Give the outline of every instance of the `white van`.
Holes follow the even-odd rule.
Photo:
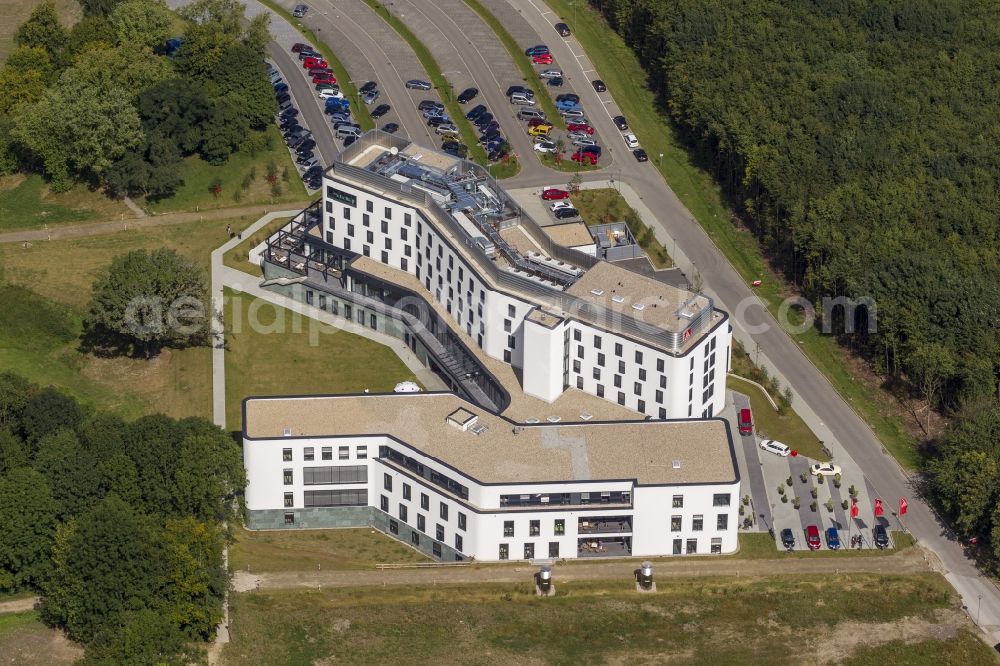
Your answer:
[[[560,112],[561,116],[567,120],[583,118],[585,113],[581,110],[567,110]],[[579,122],[578,120],[574,120],[571,122]]]
[[[521,120],[530,120],[535,118],[546,119],[546,114],[538,108],[523,108],[518,111],[518,118]]]
[[[520,92],[514,92],[510,97],[510,103],[517,105],[534,105],[535,101],[533,97],[529,97],[527,94]]]
[[[342,140],[350,136],[357,137],[361,136],[361,132],[358,128],[351,126],[342,126],[336,130],[336,139]]]
[[[760,441],[759,446],[762,450],[769,452],[782,457],[787,457],[790,453],[790,447],[775,440],[766,439]]]

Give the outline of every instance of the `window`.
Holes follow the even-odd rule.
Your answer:
[[[283,481],[284,485],[293,485],[293,470],[289,469],[283,469]]]
[[[583,390],[584,386],[584,382],[582,377],[578,376],[576,379],[576,388],[582,390]]]
[[[282,460],[285,461],[292,461],[293,457],[292,456],[292,449],[290,448],[283,449]]]
[[[356,446],[356,457],[359,459],[367,459],[367,446],[366,445],[362,446]]]
[[[711,548],[710,552],[713,554],[721,554],[722,538],[712,538],[711,543]]]
[[[642,387],[641,383],[637,382],[634,382],[633,391],[634,389],[634,395],[639,396],[637,395],[641,395],[642,391]]]
[[[635,362],[638,364],[642,364],[643,360],[643,354],[642,352],[637,350],[635,353]]]
[[[686,552],[689,554],[693,554],[697,553],[697,544],[698,540],[693,538],[687,540],[687,545]]]
[[[404,272],[408,271],[408,262],[406,258],[401,258],[400,263],[400,267]]]
[[[574,359],[573,362],[573,372],[576,373],[580,373],[581,371],[581,363],[578,359]]]
[[[508,317],[512,318],[516,316],[516,310],[515,306],[512,305],[508,305]]]
[[[294,507],[294,497],[293,493],[287,492],[284,495],[284,507]]]
[[[338,460],[349,460],[349,446],[338,446]]]
[[[720,506],[730,506],[731,502],[731,495],[727,493],[722,494],[713,494],[713,506],[719,507]]]
[[[332,447],[322,447],[321,452],[321,460],[327,461],[332,460]]]
[[[639,370],[639,380],[641,381],[645,381],[646,379],[646,370],[641,368]]]
[[[412,222],[412,218],[410,213],[404,213],[404,225],[407,226],[411,226]]]
[[[531,520],[529,523],[529,536],[540,536],[540,520]]]
[[[671,531],[673,532],[682,531],[682,516],[678,515],[671,515]]]
[[[584,348],[582,345],[578,345],[577,348],[577,357],[579,358],[583,358],[584,356]]]
[[[667,385],[667,380],[666,376],[662,375],[660,377],[660,388],[665,389],[666,389]]]
[[[682,539],[673,539],[673,555],[682,555]]]
[[[595,335],[593,339],[593,344],[596,349],[601,349],[602,341],[601,337],[596,335]]]
[[[514,521],[505,521],[504,524],[503,537],[514,537]]]
[[[618,366],[618,373],[620,374],[624,374],[625,372],[625,365],[624,361],[619,361]]]
[[[352,483],[367,483],[367,468],[362,465],[353,465],[351,466],[337,466],[307,467],[303,468],[303,485],[318,485]]]
[[[615,374],[613,383],[616,388],[621,388],[622,382],[622,376],[620,375],[616,375]]]
[[[524,544],[524,552],[523,559],[530,560],[534,558],[534,543],[529,542]]]
[[[429,497],[427,494],[421,493],[420,498],[420,503],[421,509],[425,510],[429,510]]]
[[[353,237],[355,233],[355,229],[354,225],[349,223],[347,226],[347,235],[351,237]]]
[[[439,509],[439,515],[441,519],[447,521],[449,517],[449,508],[447,504],[441,501]]]
[[[703,515],[694,515],[692,521],[692,531],[703,531],[703,526],[704,520]]]
[[[366,202],[366,210],[370,213],[374,212],[373,211],[373,201],[369,200],[367,201]]]
[[[621,343],[615,343],[614,350],[615,357],[616,356],[621,357],[623,354],[623,347]]]
[[[599,366],[604,367],[605,365],[605,356],[603,353],[599,353],[597,358],[597,362]]]
[[[411,486],[404,482],[402,488],[403,500],[411,500]]]
[[[366,242],[370,244],[374,243],[374,235],[372,231],[367,231],[366,234]]]
[[[516,348],[516,339],[513,335],[509,335],[508,338],[507,346],[511,348],[512,349]]]
[[[463,550],[463,536],[456,534],[455,537],[455,549],[460,552]]]
[[[728,514],[717,514],[717,530],[723,531],[728,529]]]
[[[656,364],[656,368],[657,372],[662,373],[664,372],[664,360],[662,359],[657,359]]]
[[[663,391],[659,389],[655,391],[655,399],[658,404],[662,404],[663,402]]]
[[[559,546],[560,546],[559,542],[549,542],[548,555],[551,558],[559,558]]]
[[[417,519],[417,526],[418,530],[422,532],[426,532],[426,523],[425,516],[421,514],[418,514]]]
[[[659,407],[659,419],[663,420],[667,418],[667,416],[666,409],[661,407],[660,409]]]
[[[388,252],[382,250],[381,255],[381,262],[385,264],[389,264],[389,256]]]
[[[558,519],[554,521],[554,535],[565,535],[565,519]]]
[[[398,512],[399,518],[404,522],[408,522],[408,507],[404,504],[400,503]]]
[[[645,413],[645,401],[641,399],[637,401],[637,411],[642,412],[640,413]]]
[[[291,525],[295,523],[295,517],[294,513],[290,512],[284,512],[284,524]]]
[[[314,461],[314,447],[304,447],[303,460],[305,461]]]
[[[457,516],[458,520],[458,529],[465,530],[467,525],[466,520],[466,514],[462,513],[463,512],[458,512]]]
[[[573,333],[573,337],[574,341],[579,342],[582,340],[582,334],[580,329],[574,329]]]
[[[435,536],[438,541],[444,541],[445,537],[445,530],[443,525],[437,524],[436,527],[436,532]]]
[[[603,385],[599,384],[597,386],[597,396],[603,398],[604,396],[604,389]]]
[[[385,473],[383,479],[383,484],[384,490],[392,492],[393,487],[392,479],[391,474]]]
[[[387,234],[389,230],[387,221],[383,220],[382,222],[381,220],[381,232],[385,234],[386,232]]]
[[[305,295],[306,297],[306,303],[310,305],[312,305],[314,300],[314,292],[310,290],[308,290]]]
[[[626,403],[626,397],[624,393],[619,391],[617,397],[617,403],[624,406]]]
[[[396,520],[390,519],[389,522],[389,531],[391,534],[398,535],[399,529],[399,525]]]
[[[672,499],[672,508],[683,508],[684,503],[684,499],[683,495],[674,495]]]
[[[382,495],[380,498],[380,507],[382,511],[388,513],[389,509],[389,500],[388,496]]]
[[[499,551],[498,560],[509,560],[509,544],[499,544]]]
[[[411,531],[411,544],[415,546],[419,547],[420,543],[420,537],[417,531]]]
[[[512,320],[508,319],[504,319],[504,331],[508,333],[512,332]]]
[[[592,371],[593,379],[598,380],[598,382],[601,378],[601,372],[600,368],[596,367],[594,367]]]
[[[306,490],[304,494],[304,507],[308,508],[315,507],[354,506],[368,506],[368,493],[366,489],[330,490]]]

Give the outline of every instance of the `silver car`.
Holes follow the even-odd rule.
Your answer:
[[[539,76],[544,79],[558,78],[562,78],[563,75],[560,69],[547,69],[540,72]]]
[[[300,18],[304,17],[308,10],[307,5],[303,4],[299,4],[294,7],[292,14],[293,18]]]
[[[405,83],[405,87],[409,89],[424,90],[432,90],[432,84],[426,81],[420,80],[414,80],[410,80]]]
[[[598,144],[592,137],[585,135],[580,135],[572,138],[571,141],[573,145],[582,147],[585,146],[594,146]]]

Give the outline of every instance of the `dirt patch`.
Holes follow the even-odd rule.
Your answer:
[[[968,623],[963,614],[952,609],[941,609],[936,612],[933,620],[915,617],[907,617],[891,622],[873,624],[854,622],[841,622],[829,630],[818,629],[813,631],[808,646],[803,648],[792,661],[819,663],[839,663],[847,656],[863,648],[869,648],[897,641],[912,643],[930,640],[945,640],[955,637],[959,627]]]
[[[3,662],[23,666],[59,666],[72,664],[83,656],[83,649],[69,640],[62,632],[47,628],[38,621],[30,621],[25,624],[6,630],[0,638],[0,655],[3,655]]]
[[[35,605],[40,602],[40,597],[27,597],[22,599],[17,599],[0,603],[0,614],[24,612],[34,609]]]
[[[238,571],[234,573],[232,581],[232,589],[236,592],[247,592],[253,590],[258,589],[262,580],[261,576],[255,575],[242,571]]]

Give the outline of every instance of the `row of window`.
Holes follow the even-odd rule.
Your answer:
[[[535,544],[531,542],[527,542],[523,544],[523,559],[528,560],[535,558]],[[560,558],[560,542],[548,542],[548,558]],[[509,544],[501,543],[499,546],[498,560],[509,560]]]
[[[320,459],[324,461],[333,460],[333,446],[324,446],[320,448]],[[339,446],[337,452],[337,460],[350,460],[350,446]],[[314,447],[303,447],[303,461],[314,461],[316,452]],[[361,460],[367,459],[367,445],[359,445],[355,447],[355,455],[356,459]],[[293,448],[283,448],[282,455],[282,460],[286,462],[293,461]]]
[[[671,515],[670,531],[675,532],[683,531],[683,517],[679,515]],[[704,515],[692,515],[691,531],[703,531],[704,527]],[[728,529],[728,514],[717,514],[717,531],[724,531]]]
[[[624,356],[623,343],[616,342],[614,345],[614,356],[621,358]],[[593,337],[593,347],[599,350],[602,349],[602,336],[594,334]],[[635,349],[634,354],[635,363],[641,365],[644,359],[644,352]],[[656,368],[657,372],[663,373],[665,368],[665,360],[662,358],[656,358]],[[582,330],[576,327],[573,331],[573,339],[577,342],[582,342]],[[620,366],[624,367],[624,362],[622,361]],[[624,372],[624,368],[620,371]]]
[[[553,522],[553,534],[556,536],[561,536],[565,534],[565,519],[555,519]],[[529,536],[533,537],[541,535],[541,531],[540,520],[529,520]],[[503,537],[515,537],[515,525],[514,521],[504,521],[503,532]]]
[[[731,493],[718,493],[713,495],[713,506],[716,507],[731,506]],[[672,495],[672,508],[684,508],[684,495]]]
[[[441,557],[442,553],[441,542],[444,539],[440,539],[432,543],[432,552],[436,557]],[[389,530],[390,534],[399,535],[399,523],[394,519],[389,519]],[[461,535],[456,534],[454,540],[455,546],[455,550],[461,553],[464,549],[463,539]],[[415,531],[411,531],[411,543],[416,547],[420,547],[420,534]],[[461,555],[455,554],[455,560],[460,561],[463,559]]]
[[[408,506],[400,501],[397,514],[400,521],[408,524]],[[463,531],[467,530],[467,515],[461,512],[457,512],[457,528]],[[426,515],[417,513],[416,528],[421,532],[426,533]],[[435,527],[435,538],[442,543],[445,539],[445,525],[438,523]],[[388,496],[380,495],[380,509],[386,513],[390,513],[390,500]],[[443,521],[447,522],[449,513],[447,504],[441,502],[439,514]],[[429,506],[429,498],[421,492],[421,507],[426,510]],[[456,534],[456,549],[461,551],[461,537]]]

